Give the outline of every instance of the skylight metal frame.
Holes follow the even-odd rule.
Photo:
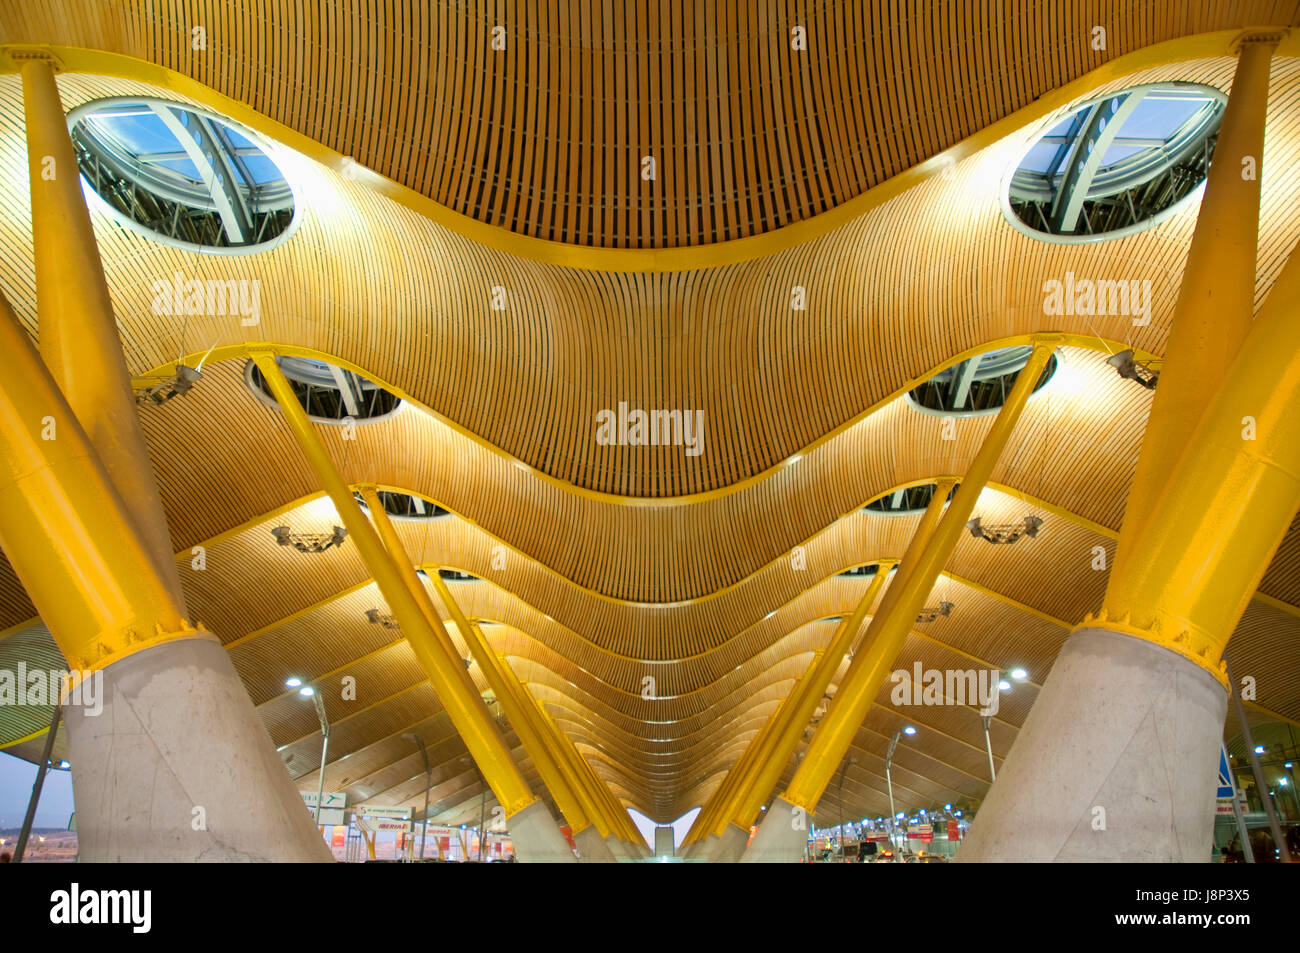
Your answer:
[[[1046,122],[1042,128],[1049,134],[1069,115],[1075,119],[1064,135],[1034,137],[1007,174],[1000,193],[1006,219],[1021,232],[1038,240],[1070,244],[1124,237],[1157,225],[1199,197],[1212,156],[1227,96],[1210,86],[1175,82],[1138,85],[1078,105]],[[1196,99],[1204,104],[1165,139],[1124,135],[1124,122],[1145,100]],[[1030,152],[1042,143],[1060,145],[1058,153],[1042,174],[1021,168]],[[1114,145],[1146,146],[1143,151],[1102,166],[1107,151]]]
[[[222,117],[191,104],[146,97],[121,97],[89,101],[68,112],[67,122],[81,174],[88,184],[94,205],[127,228],[167,245],[212,254],[245,254],[272,248],[290,237],[300,221],[300,199],[277,159],[278,148]],[[134,152],[112,132],[105,120],[133,115],[156,117],[177,142],[178,150]],[[261,154],[279,172],[280,178],[258,185],[245,160]],[[179,159],[189,159],[199,179],[165,165]],[[252,146],[239,145],[232,137],[234,133]]]

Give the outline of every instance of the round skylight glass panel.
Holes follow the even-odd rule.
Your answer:
[[[108,99],[86,103],[68,115],[70,134],[82,179],[112,217],[125,226],[160,241],[192,250],[225,253],[239,253],[262,249],[286,238],[296,221],[294,192],[266,146],[252,133],[215,114],[192,106],[158,99]]]
[[[972,416],[994,414],[1003,406],[1020,372],[1032,355],[1033,347],[1027,344],[983,352],[937,373],[907,393],[907,400],[918,410],[941,415]],[[1048,384],[1059,366],[1058,354],[1053,353],[1049,358],[1031,394],[1036,393]]]
[[[1014,168],[1003,192],[1004,210],[1014,225],[1034,237],[1065,242],[1083,242],[1128,235],[1164,220],[1198,196],[1209,169],[1226,101],[1222,93],[1208,86],[1176,83],[1137,86],[1085,103],[1054,123],[1035,141]]]
[[[929,505],[937,488],[937,484],[929,483],[894,490],[866,504],[864,510],[880,515],[912,515],[924,512]],[[954,484],[949,491],[947,499],[951,500],[958,487]]]
[[[399,397],[355,373],[339,366],[310,358],[282,356],[275,359],[307,416],[316,422],[336,424],[372,422],[389,417],[399,409],[402,403]],[[263,403],[279,408],[255,362],[249,361],[245,368],[246,382]]]
[[[377,489],[376,494],[387,515],[394,519],[411,519],[415,520],[435,518],[449,515],[447,510],[417,495]],[[364,497],[359,493],[354,493],[354,498],[364,510],[367,506]]]

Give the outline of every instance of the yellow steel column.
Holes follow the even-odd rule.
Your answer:
[[[872,618],[857,654],[826,718],[822,721],[783,798],[791,804],[811,814],[850,745],[927,597],[957,542],[1053,350],[1060,335],[1034,335],[1034,349],[951,502],[924,548],[914,556],[911,545],[900,564],[899,577],[886,593],[887,612],[879,612]],[[936,490],[936,498],[942,506],[941,494]]]
[[[186,610],[176,570],[171,542],[134,398],[115,319],[51,62],[45,59],[27,59],[21,66],[27,139],[39,329],[39,351],[126,506],[131,529],[151,561],[156,579],[168,590],[170,600],[182,616]]]
[[[1227,684],[1220,660],[1226,645],[1300,504],[1300,359],[1295,328],[1300,327],[1300,249],[1293,249],[1253,328],[1154,503],[1141,539],[1122,536],[1120,545],[1131,549],[1121,575],[1118,562],[1111,574],[1101,613],[1083,623],[1138,636],[1186,656]]]
[[[473,658],[479,665],[489,686],[498,697],[523,746],[575,835],[588,826],[588,820],[524,714],[519,708],[495,665],[495,659],[468,624],[435,569],[430,578],[461,633]],[[358,488],[366,504],[379,535],[407,588],[419,605],[430,627],[445,632],[441,618],[415,572],[414,565],[387,515],[374,486],[367,485]],[[448,654],[454,654],[454,647],[448,638],[445,644]],[[472,680],[460,665],[465,682],[472,686]]]
[[[804,681],[803,692],[789,710],[770,746],[760,754],[750,774],[743,779],[716,832],[720,833],[729,822],[747,831],[790,760],[805,729],[844,657],[852,647],[853,640],[879,594],[895,560],[883,560],[878,563],[878,571],[850,617],[841,627],[831,645],[818,659]],[[946,500],[953,481],[939,481],[934,495],[934,499]],[[927,540],[934,524],[926,525],[924,518],[913,539],[923,535]],[[887,611],[887,606],[882,603],[881,612]],[[936,513],[943,508],[940,501]]]
[[[800,690],[805,680],[799,679],[792,688],[790,695],[775,708],[736,761],[726,773],[722,781],[696,817],[683,840],[683,846],[708,836],[720,826],[719,821],[725,822],[725,808],[737,786],[774,731],[786,701]]]
[[[537,709],[541,715],[551,726],[555,736],[561,741],[561,745],[574,768],[578,773],[588,779],[588,790],[607,805],[607,817],[616,824],[615,830],[622,830],[624,839],[634,844],[645,846],[645,842],[626,809],[578,750],[572,741],[558,726],[540,701],[536,701]]]
[[[171,639],[211,636],[190,626],[137,534],[127,506],[109,478],[88,437],[4,297],[0,295],[0,353],[4,353],[5,371],[0,377],[0,544],[72,669],[90,670],[104,667],[137,650]]]
[[[1246,34],[1238,41],[1239,59],[1218,137],[1185,266],[1164,358],[1125,511],[1120,539],[1140,540],[1150,512],[1210,398],[1217,391],[1229,365],[1250,330],[1253,317],[1263,148],[1271,58],[1281,34]],[[1126,573],[1125,562],[1132,547],[1120,544],[1111,578]]]
[[[511,693],[523,718],[527,719],[578,802],[586,819],[597,831],[602,838],[607,837],[614,828],[605,816],[605,806],[595,801],[587,789],[585,779],[577,777],[558,740],[554,737],[550,727],[538,714],[535,701],[515,673],[504,656],[494,656],[507,691]],[[476,633],[489,652],[490,646],[478,627],[472,624]]]
[[[547,742],[555,760],[565,775],[592,822],[602,837],[612,835],[623,841],[633,839],[626,826],[626,811],[612,809],[609,798],[597,788],[598,778],[594,784],[586,763],[555,723],[547,717],[540,703],[513,671],[504,657],[499,657],[500,666],[507,677],[513,681],[516,694],[522,704],[528,708],[537,730]]]
[[[443,627],[430,625],[376,532],[363,515],[350,490],[337,470],[270,351],[255,350],[251,354],[276,400],[301,449],[330,496],[352,540],[357,547],[459,733],[508,817],[521,811],[537,800],[514,763],[500,732],[476,689],[466,690],[462,660],[446,650],[437,633],[448,639]]]

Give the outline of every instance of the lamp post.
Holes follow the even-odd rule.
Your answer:
[[[1248,756],[1281,863],[1290,863],[1291,859],[1284,836],[1280,827],[1258,757],[1250,728],[1242,705],[1238,683],[1235,682],[1230,661],[1225,653],[1223,662],[1231,689],[1232,700],[1240,722]],[[1252,845],[1248,841],[1242,845],[1244,850],[1252,850]]]
[[[326,767],[330,732],[330,726],[321,696],[315,690],[312,686],[304,685],[301,679],[292,676],[286,682],[287,687],[297,689],[300,696],[312,699],[320,722],[323,737],[321,758],[319,769],[319,782],[314,814],[315,824],[320,827],[320,815],[323,801],[324,773]]]
[[[56,704],[54,710],[41,762],[39,766],[25,818],[16,845],[12,862],[18,863],[22,861],[38,804],[61,718],[61,704]]]
[[[992,751],[990,735],[991,715],[980,715],[986,743],[986,749],[990,771],[990,778],[991,782],[996,781],[996,772],[993,751]]]
[[[424,809],[422,817],[422,825],[419,856],[422,861],[424,859],[427,830],[430,789],[432,784],[431,766],[427,754],[427,750],[422,736],[414,733],[409,733],[403,736],[419,746],[424,761],[426,776],[426,787]]]
[[[840,857],[844,858],[844,828],[845,812],[843,798],[843,786],[845,774],[848,766],[857,763],[856,758],[848,757],[842,763],[838,785],[838,797],[840,818],[838,828],[838,837]]]

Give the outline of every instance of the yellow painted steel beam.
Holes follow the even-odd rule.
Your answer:
[[[1182,654],[1227,683],[1221,659],[1229,639],[1300,505],[1300,357],[1295,330],[1300,324],[1300,250],[1293,250],[1246,340],[1174,466],[1147,519],[1141,539],[1129,539],[1127,527],[1119,548],[1127,557],[1113,569],[1101,613],[1083,622],[1136,635]]]
[[[497,698],[542,781],[575,835],[585,829],[591,822],[525,710],[519,703],[506,678],[497,666],[497,660],[478,632],[467,620],[445,583],[436,571],[427,574],[435,590],[461,634],[472,657],[479,665],[485,679]],[[380,535],[412,594],[423,610],[426,621],[432,626],[442,627],[441,619],[415,573],[412,562],[392,524],[373,486],[363,486],[360,491]]]
[[[555,735],[567,749],[570,761],[576,770],[587,777],[589,790],[608,805],[607,815],[624,833],[625,840],[645,847],[645,841],[625,808],[578,750],[571,740],[558,726],[542,704],[538,701],[537,708],[543,718],[550,724]]]
[[[624,841],[637,842],[642,841],[625,809],[614,800],[607,787],[594,773],[568,737],[548,715],[539,701],[515,675],[519,693],[530,706],[539,725],[552,740],[557,758],[569,773],[573,787],[590,803],[590,814],[601,822],[612,835]],[[513,674],[507,661],[503,658],[502,665]],[[604,830],[601,836],[608,836]]]
[[[796,684],[773,716],[774,729],[771,734],[755,739],[750,750],[754,752],[753,758],[740,767],[736,783],[727,792],[719,811],[709,818],[703,835],[721,834],[731,822],[747,830],[749,826],[736,819],[747,813],[744,806],[755,799],[754,814],[771,787],[758,791],[760,777],[772,775],[773,762],[786,763],[826,690],[839,662],[849,650],[851,643],[893,566],[894,561],[884,561],[849,618],[842,620],[828,648],[816,653],[806,673]]]
[[[937,490],[923,520],[938,520],[932,535],[922,548],[915,535],[899,566],[899,576],[887,591],[884,604],[871,621],[858,652],[826,718],[820,724],[783,798],[811,814],[851,743],[926,598],[959,539],[985,485],[1015,427],[1051,353],[1060,342],[1059,335],[1035,335],[1034,348],[946,511],[938,517],[944,494]]]
[[[765,765],[743,807],[746,812],[752,803],[755,812],[781,778],[815,710],[818,696],[805,699],[789,724],[779,746]],[[903,574],[932,536],[954,481],[948,479],[939,481],[928,505],[899,564],[898,572]],[[823,675],[827,686],[838,668],[839,662],[847,652],[871,608],[871,603],[864,597],[841,629],[836,641],[844,640],[844,650]],[[899,581],[897,577],[885,591],[885,595],[871,622],[888,615],[895,600]],[[747,826],[754,813],[750,813],[738,826]],[[883,583],[889,572],[877,572],[877,578]],[[844,695],[844,685],[836,695]],[[853,665],[863,656],[861,650]],[[851,664],[850,677],[854,670]]]
[[[1164,360],[1142,442],[1142,449],[1127,500],[1113,575],[1124,575],[1127,562],[1141,545],[1147,520],[1169,480],[1171,471],[1251,328],[1253,318],[1264,136],[1271,58],[1282,33],[1244,34],[1238,48],[1238,62],[1208,173],[1173,315]]]
[[[891,560],[879,562],[877,573],[851,615],[840,628],[829,648],[818,657],[793,705],[789,706],[781,724],[779,732],[760,756],[753,770],[743,779],[716,832],[720,833],[730,823],[747,830],[787,765],[825,692],[882,589],[896,563]],[[951,481],[940,481],[931,500],[938,499],[941,508],[951,486]]]
[[[596,799],[588,789],[586,778],[578,775],[550,725],[539,714],[536,701],[515,674],[504,656],[493,655],[507,689],[512,695],[522,717],[527,719],[578,802],[585,817],[603,839],[614,830],[614,824],[606,813],[606,805]],[[473,629],[487,651],[491,653],[490,645],[478,626],[472,623]],[[623,836],[620,830],[615,836]]]
[[[138,650],[173,639],[213,636],[190,626],[139,534],[126,504],[64,396],[5,299],[0,294],[0,353],[4,353],[5,369],[0,378],[0,543],[72,670],[91,670],[104,667]]]
[[[25,60],[21,66],[31,199],[40,353],[126,506],[129,530],[151,561],[154,576],[168,590],[170,601],[185,615],[185,602],[174,564],[170,536],[142,430],[108,290],[51,61],[48,57]]]
[[[775,708],[732,766],[694,820],[682,842],[684,846],[717,831],[719,817],[725,819],[727,806],[738,784],[765,746],[766,741],[777,729],[785,706],[793,696],[800,693],[806,682],[806,675],[795,683],[786,699]],[[814,656],[813,667],[822,653],[818,652]]]
[[[270,351],[258,351],[252,355],[300,448],[327,491],[350,537],[375,579],[439,697],[483,775],[509,817],[533,803],[536,798],[513,761],[498,727],[469,678],[442,625],[431,626],[374,528],[362,513],[349,487],[341,476]]]
[[[531,702],[540,721],[549,726],[551,735],[556,741],[560,755],[569,766],[576,782],[583,788],[610,828],[612,834],[630,843],[645,844],[624,806],[617,800],[604,782],[591,768],[568,736],[551,717],[539,700],[528,691],[526,685],[520,680],[520,690]]]

